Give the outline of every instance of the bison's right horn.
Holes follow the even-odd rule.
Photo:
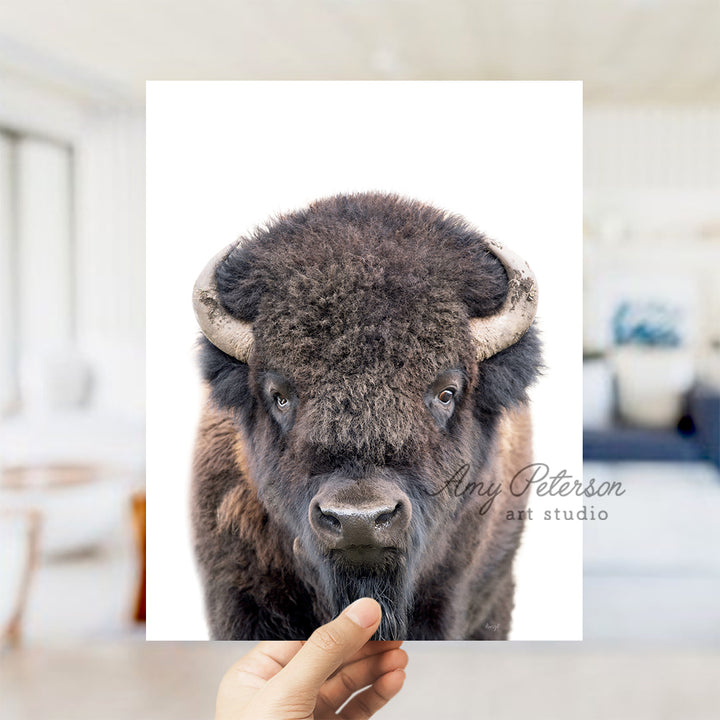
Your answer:
[[[537,307],[538,295],[536,279],[528,264],[513,252],[495,241],[487,240],[489,250],[498,258],[505,268],[508,279],[508,289],[506,298],[501,308],[491,316],[470,319],[471,330],[476,343],[478,361],[484,360],[517,342],[529,328],[534,319]]]
[[[193,308],[201,330],[210,342],[222,351],[246,364],[253,344],[252,324],[233,317],[223,306],[220,300],[215,278],[217,267],[227,258],[231,251],[237,247],[236,242],[221,251],[208,262],[196,281],[193,292]]]

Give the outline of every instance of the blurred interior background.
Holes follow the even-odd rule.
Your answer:
[[[95,75],[91,63],[71,67],[41,45],[23,43],[17,33],[0,37],[0,332],[0,528],[3,573],[0,628],[10,626],[14,637],[21,629],[25,644],[92,640],[144,632],[133,620],[137,608],[142,558],[133,527],[133,496],[139,502],[144,484],[144,119],[142,100],[111,90]],[[31,550],[33,573],[19,622],[18,614]],[[27,511],[36,511],[38,547],[31,547]],[[9,31],[7,19],[0,16],[0,26]]]
[[[654,106],[606,106],[585,113],[584,352],[584,441],[585,477],[622,481],[627,494],[608,504],[609,520],[585,525],[585,638],[668,639],[704,643],[720,641],[720,524],[716,520],[720,505],[720,290],[717,276],[720,260],[720,108],[699,95],[696,101]]]
[[[0,396],[0,630],[9,649],[0,658],[0,692],[7,717],[195,717],[210,714],[219,673],[247,646],[143,645],[141,596],[144,447],[144,89],[145,79],[421,79],[584,80],[585,103],[585,478],[621,479],[627,494],[613,501],[588,502],[608,511],[608,520],[585,523],[585,638],[594,641],[571,646],[415,647],[404,692],[385,711],[386,717],[467,717],[467,707],[489,708],[496,718],[533,712],[535,717],[716,717],[720,699],[711,678],[720,668],[720,473],[720,287],[716,281],[720,257],[720,5],[713,0],[514,1],[310,0],[299,14],[288,0],[179,2],[129,0],[119,5],[78,0],[60,3],[33,1],[0,6]],[[481,697],[475,690],[479,684],[508,690],[503,700]],[[507,681],[511,673],[530,692],[517,694]],[[545,698],[564,698],[561,708]]]

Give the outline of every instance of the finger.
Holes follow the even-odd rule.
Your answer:
[[[384,653],[368,657],[343,666],[330,678],[323,685],[319,694],[335,711],[354,693],[370,685],[383,675],[398,669],[403,669],[407,666],[408,658],[406,651],[399,649],[394,649]]]
[[[405,680],[405,672],[401,669],[397,669],[381,677],[371,686],[354,697],[336,717],[346,720],[365,720],[373,715],[398,693],[402,687]]]
[[[302,641],[264,641],[254,647],[244,656],[230,667],[225,676],[224,681],[252,687],[262,687],[267,681],[278,673],[302,647]]]
[[[249,653],[230,668],[231,672],[235,668],[246,672],[250,665],[254,672],[264,680],[268,680],[280,671],[297,653],[306,641],[263,641],[253,648]],[[346,662],[349,664],[360,659],[400,647],[403,641],[369,641],[353,656]]]
[[[266,658],[273,663],[275,671],[273,675],[288,664],[291,659],[297,654],[304,644],[302,641],[262,641],[250,652]]]
[[[266,694],[281,702],[284,698],[308,698],[313,700],[327,678],[358,651],[372,636],[379,625],[381,618],[381,608],[375,600],[368,598],[361,598],[350,605],[337,618],[315,630],[308,640],[282,671],[277,674],[266,687]]]
[[[408,661],[407,653],[403,650],[395,649],[383,653],[371,656],[342,667],[333,677],[324,683],[318,695],[318,701],[316,707],[316,714],[321,718],[332,717],[341,706],[356,692],[371,685],[384,675],[396,670],[405,668]]]
[[[401,639],[396,641],[369,641],[363,645],[357,653],[347,660],[345,664],[340,669],[348,665],[361,659],[392,650],[401,647],[403,642]]]
[[[261,681],[266,681],[273,677],[293,658],[304,644],[304,641],[263,641],[254,647],[244,656],[230,667],[226,675],[229,682],[236,680],[253,687],[262,687],[264,682],[254,681],[248,676],[253,675]],[[399,647],[403,641],[369,641],[349,660],[348,664],[369,656],[387,651]]]

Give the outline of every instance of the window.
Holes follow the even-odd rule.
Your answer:
[[[72,345],[76,335],[73,205],[73,151],[69,145],[45,138],[0,129],[0,339],[0,414],[10,414],[20,407],[23,386],[35,370]]]

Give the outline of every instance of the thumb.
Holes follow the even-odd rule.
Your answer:
[[[372,637],[379,625],[381,618],[381,609],[378,602],[370,598],[360,598],[347,607],[337,618],[315,630],[308,640],[283,670],[276,675],[267,688],[273,699],[279,702],[291,698],[296,701],[300,698],[306,698],[314,704],[316,696],[324,682],[344,663],[350,658]]]

